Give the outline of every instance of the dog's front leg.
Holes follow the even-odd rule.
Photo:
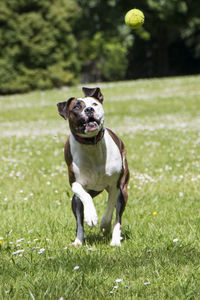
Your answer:
[[[91,196],[86,192],[80,183],[76,182],[75,181],[72,185],[72,190],[76,196],[80,199],[83,205],[84,209],[84,219],[87,224],[87,225],[92,226],[92,225],[96,226],[98,221],[98,219],[95,207],[94,206],[93,200]]]

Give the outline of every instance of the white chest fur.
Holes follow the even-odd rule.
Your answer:
[[[100,191],[111,186],[116,182],[119,177],[121,173],[122,167],[122,160],[121,155],[119,149],[109,133],[105,129],[105,133],[103,139],[96,145],[87,145],[78,143],[72,135],[70,137],[70,147],[73,160],[73,170],[75,175],[76,181],[82,185],[86,189],[91,190]]]

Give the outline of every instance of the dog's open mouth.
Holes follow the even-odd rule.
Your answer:
[[[99,124],[98,120],[94,119],[96,118],[91,117],[90,116],[85,124],[85,128],[87,132],[90,131],[90,132],[93,131],[97,130],[99,128]]]

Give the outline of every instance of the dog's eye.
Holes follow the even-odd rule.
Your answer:
[[[95,106],[99,105],[95,102],[91,105]]]
[[[81,109],[81,105],[78,103],[74,105],[73,109],[77,110],[80,109]]]

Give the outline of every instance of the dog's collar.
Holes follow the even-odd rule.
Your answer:
[[[105,128],[102,128],[96,136],[89,138],[85,138],[78,135],[73,132],[72,133],[74,137],[76,140],[77,141],[82,144],[91,145],[95,145],[103,138],[105,130]]]

